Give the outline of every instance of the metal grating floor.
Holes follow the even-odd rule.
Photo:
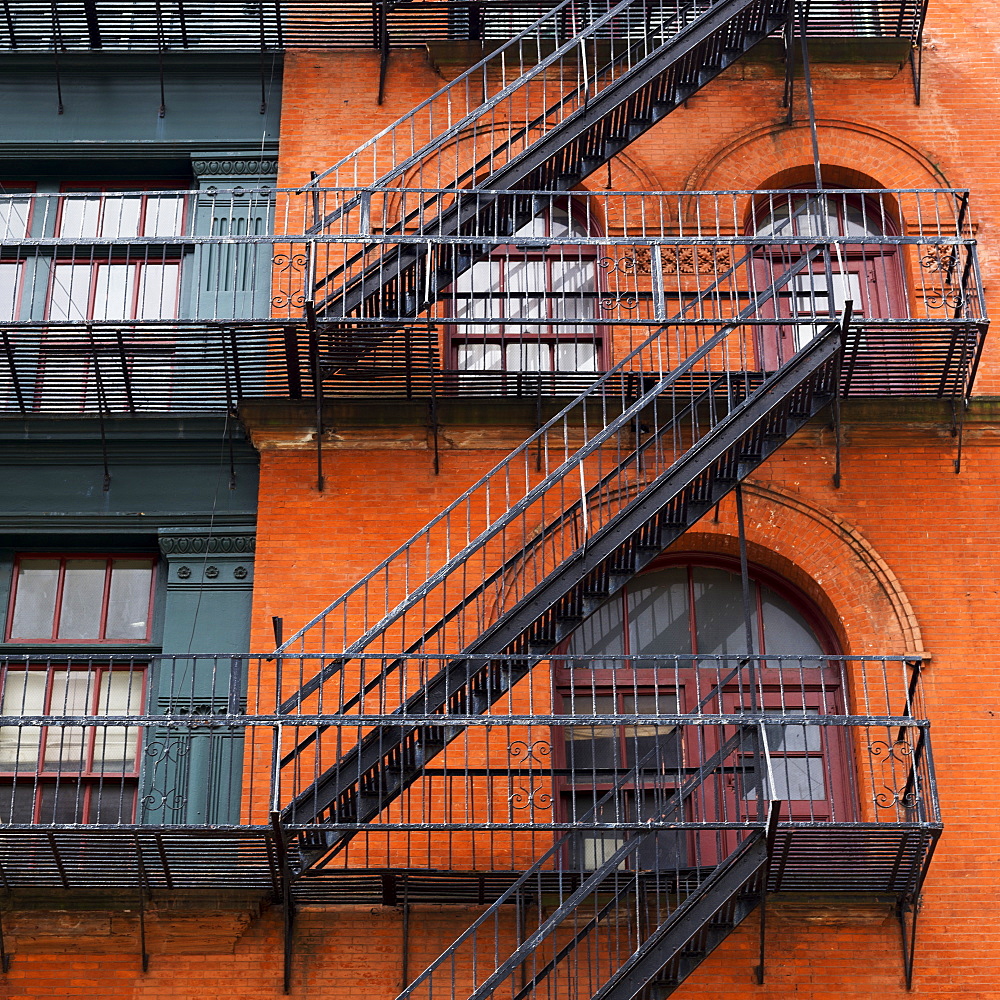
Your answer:
[[[139,889],[158,892],[230,889],[280,894],[280,868],[274,833],[269,827],[47,828],[7,826],[0,831],[0,884],[9,893],[45,887],[83,893]],[[783,824],[777,833],[769,881],[771,891],[907,892],[919,886],[942,828],[933,825],[825,824]],[[397,905],[404,902],[470,905],[489,905],[519,877],[519,871],[457,871],[411,869],[312,870],[291,885],[295,902],[311,905]],[[581,873],[552,871],[541,874],[535,891],[542,893],[582,878]]]

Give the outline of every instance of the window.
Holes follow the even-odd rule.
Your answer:
[[[765,331],[758,346],[758,360],[765,369],[773,370],[804,346],[834,317],[840,318],[846,302],[851,300],[854,320],[904,318],[908,315],[900,262],[895,244],[865,243],[866,239],[896,235],[898,228],[883,197],[845,192],[802,192],[771,195],[755,216],[752,235],[793,239],[801,238],[801,242],[782,246],[769,246],[759,251],[755,275],[760,291],[795,264],[808,249],[810,238],[857,237],[859,242],[831,245],[828,276],[825,256],[819,253],[807,268],[775,291],[775,297],[765,308],[765,314],[780,319],[787,317],[791,322]]]
[[[149,641],[150,633],[154,558],[141,556],[89,556],[21,555],[17,560],[6,640],[12,642],[88,642],[144,643]]]
[[[597,246],[553,243],[517,246],[518,237],[566,238],[592,235],[585,219],[575,217],[573,203],[569,200],[536,217],[516,232],[512,244],[496,249],[488,259],[476,262],[456,280],[450,293],[453,314],[459,321],[451,330],[451,351],[458,371],[517,372],[595,372],[601,365],[601,338],[596,321],[598,294]]]
[[[134,667],[119,670],[110,665],[77,667],[72,664],[9,668],[4,672],[0,712],[4,716],[38,717],[42,715],[87,718],[86,725],[9,725],[0,727],[0,822],[23,823],[128,823],[134,820],[138,782],[139,727],[100,725],[99,717],[139,715],[143,709],[145,672]]]
[[[675,726],[628,726],[602,725],[567,727],[565,749],[568,788],[563,795],[565,809],[578,821],[596,807],[595,823],[623,822],[641,824],[644,820],[664,814],[676,784],[664,780],[664,770],[676,772],[683,762],[680,735]],[[617,690],[610,686],[567,692],[563,699],[567,714],[586,715],[677,714],[677,693],[649,691],[645,693]],[[621,845],[621,836],[615,833],[578,834],[571,848],[571,868],[590,869],[600,866]],[[660,867],[658,859],[677,855],[677,835],[662,832],[646,841],[628,860],[628,866],[649,869]],[[626,772],[638,767],[638,780],[626,783],[622,795],[601,803],[604,793]]]
[[[813,657],[805,661],[763,661],[752,689],[743,673],[724,679],[747,649],[742,580],[728,560],[705,557],[704,561],[672,565],[638,575],[622,591],[583,622],[569,640],[556,680],[567,715],[711,713],[816,716],[843,713],[843,693],[839,670],[821,657],[833,649],[832,639],[816,611],[764,572],[758,570],[750,588],[754,645],[761,654]],[[565,813],[579,818],[613,782],[658,744],[657,767],[626,790],[624,803],[636,822],[662,813],[672,789],[662,776],[675,770],[674,788],[687,765],[702,760],[719,736],[708,726],[701,737],[668,725],[581,727],[565,737],[566,778],[559,796]],[[839,727],[773,724],[766,727],[777,796],[787,804],[786,818],[820,821],[850,818],[853,799],[849,791],[847,747]],[[579,836],[573,859],[581,868],[595,867],[622,843],[618,834]],[[757,794],[754,777],[731,782],[731,794],[751,801]],[[662,834],[646,851],[665,856],[674,835]],[[667,663],[640,658],[654,654],[693,657]],[[699,660],[698,655],[731,657],[721,669],[715,660]],[[573,653],[607,658],[574,661]],[[653,859],[647,856],[634,861],[648,867]]]
[[[180,247],[168,245],[86,245],[86,239],[118,239],[181,236],[184,227],[185,201],[181,195],[135,193],[107,195],[97,192],[80,193],[67,191],[59,198],[55,223],[56,237],[82,241],[65,256],[57,255],[52,266],[46,318],[54,321],[147,320],[167,319],[177,317],[180,280]]]

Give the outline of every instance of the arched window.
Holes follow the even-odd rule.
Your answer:
[[[510,244],[497,248],[488,259],[476,262],[457,279],[451,290],[453,316],[462,321],[453,325],[449,339],[453,366],[460,371],[517,372],[595,372],[601,367],[602,343],[596,319],[598,294],[597,245],[559,244],[560,238],[592,236],[594,225],[570,197],[557,202],[518,230]],[[552,243],[518,245],[518,237],[552,239]]]
[[[813,716],[838,715],[844,712],[844,694],[839,668],[821,657],[834,651],[832,634],[810,603],[763,570],[754,570],[750,585],[751,623],[755,652],[813,658],[799,661],[766,661],[751,680],[747,669],[733,671],[747,647],[742,581],[737,566],[722,558],[706,557],[642,573],[581,624],[570,638],[555,678],[563,712],[574,715],[727,713],[757,712],[776,715]],[[690,727],[650,726],[569,727],[564,749],[567,778],[560,794],[564,810],[580,816],[657,742],[660,763],[683,769],[699,761],[707,749]],[[785,803],[783,818],[816,821],[846,820],[853,817],[846,744],[838,726],[767,725],[776,796]],[[574,861],[577,867],[592,868],[619,846],[616,835],[587,835],[578,840]],[[638,781],[624,799],[639,817],[650,814],[642,799],[650,794]],[[640,659],[652,653],[680,656],[676,663]],[[607,659],[573,661],[574,654],[598,655]],[[648,848],[663,853],[662,842]],[[640,850],[636,863],[645,863]]]
[[[809,252],[811,238],[857,238],[857,242],[831,244],[829,260],[820,252],[796,275],[776,289],[774,297],[765,307],[761,315],[792,320],[766,331],[758,345],[758,360],[767,371],[778,367],[811,340],[832,316],[839,318],[847,301],[852,301],[855,321],[907,318],[908,311],[897,245],[870,241],[898,234],[898,225],[885,194],[842,191],[792,191],[768,193],[753,206],[748,235],[788,240],[785,244],[763,246],[756,251],[755,283],[761,292]]]

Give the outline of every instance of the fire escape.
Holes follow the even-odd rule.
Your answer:
[[[68,889],[83,866],[89,837],[135,861],[135,885],[171,888],[235,876],[282,899],[289,933],[299,902],[477,903],[483,911],[400,995],[528,996],[541,986],[606,1000],[669,995],[770,892],[825,889],[888,892],[897,897],[910,970],[916,898],[940,830],[918,659],[762,653],[749,636],[740,654],[597,654],[569,647],[578,628],[804,426],[846,396],[921,395],[964,401],[986,329],[965,194],[941,191],[760,193],[744,200],[734,194],[577,193],[574,188],[762,41],[784,30],[789,53],[797,30],[853,34],[842,5],[815,4],[813,23],[785,0],[626,0],[597,7],[565,0],[301,191],[257,194],[275,221],[271,315],[212,314],[209,301],[192,305],[188,354],[178,353],[177,384],[223,372],[226,405],[265,392],[315,401],[321,440],[324,396],[389,393],[417,399],[498,393],[545,395],[549,418],[495,468],[265,660],[202,658],[198,698],[215,706],[208,722],[144,707],[90,724],[102,730],[143,727],[218,759],[221,740],[241,732],[244,774],[269,773],[269,782],[244,784],[240,823],[215,823],[210,834],[181,822],[118,823],[109,828],[12,826],[0,839],[7,885],[41,877]],[[606,371],[460,368],[440,357],[442,331],[525,325],[523,306],[538,290],[510,291],[481,278],[494,263],[549,254],[563,261],[608,259],[601,282],[545,293],[562,304],[545,322],[605,331]],[[819,734],[852,772],[850,800],[821,815],[789,813],[786,747]],[[675,699],[653,706],[620,700],[612,708],[553,690],[552,671],[590,669],[647,671],[644,687]],[[851,266],[885,270],[894,250],[916,257],[923,311],[853,300]],[[605,233],[539,231],[571,202],[606,220]],[[623,754],[610,765],[572,757],[577,745],[608,729],[621,734]],[[766,676],[778,669],[802,698],[776,715],[765,704]],[[808,677],[821,676],[851,699],[807,709]],[[5,727],[80,726],[79,716],[8,717]],[[861,4],[865,30],[918,37],[919,21],[875,26]],[[919,236],[899,236],[888,225],[890,197]],[[837,228],[849,210],[871,223],[861,237]],[[136,239],[131,254],[155,251],[157,241]],[[13,342],[5,335],[10,370],[18,385]],[[87,325],[94,358],[103,333]],[[143,802],[159,788],[142,776]],[[164,336],[185,343],[175,321]]]

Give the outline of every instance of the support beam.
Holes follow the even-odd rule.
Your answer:
[[[288,995],[291,991],[291,982],[293,967],[294,928],[295,910],[291,894],[291,875],[287,850],[288,841],[281,826],[279,814],[272,811],[270,818],[274,844],[279,864],[283,926],[283,994]]]

